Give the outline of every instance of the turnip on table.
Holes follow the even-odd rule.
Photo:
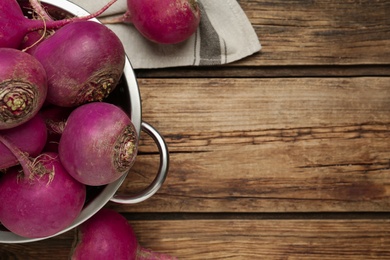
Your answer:
[[[128,222],[126,218],[116,211],[106,208],[102,208],[101,210],[77,228],[77,236],[70,254],[70,260],[88,260],[92,259],[97,260],[117,259],[126,260],[176,260],[177,258],[141,247],[137,240],[136,235],[132,227]]]
[[[127,12],[119,17],[103,19],[102,22],[107,24],[110,23],[132,23],[134,26],[143,36],[151,41],[161,44],[176,44],[186,40],[195,33],[199,25],[201,14],[197,0],[127,0]]]

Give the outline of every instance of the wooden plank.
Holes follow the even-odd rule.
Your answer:
[[[168,179],[159,193],[146,202],[132,206],[112,205],[120,211],[143,212],[251,212],[386,211],[390,210],[389,196],[390,188],[390,78],[361,77],[355,78],[296,78],[274,79],[140,79],[140,86],[143,104],[143,119],[153,125],[164,135],[170,149],[171,159]],[[151,139],[143,135],[138,158],[131,174],[121,188],[120,193],[131,192],[141,189],[151,182],[157,170],[158,162],[157,150]]]
[[[311,66],[307,65],[295,66],[253,66],[251,67],[235,66],[235,64],[226,65],[211,67],[198,67],[195,69],[192,67],[186,67],[163,69],[139,69],[135,71],[138,78],[222,78],[246,78],[269,77],[345,77],[368,76],[383,76],[387,77],[390,73],[390,65],[378,65],[374,66],[362,65],[343,65],[337,66],[321,65]]]
[[[147,248],[177,256],[180,259],[308,259],[354,259],[390,259],[390,250],[388,246],[390,242],[390,223],[389,219],[375,220],[252,220],[233,219],[231,220],[168,220],[130,221],[134,228],[141,245]],[[72,231],[51,239],[33,243],[0,245],[0,259],[38,259],[42,260],[49,259],[67,259],[73,239]]]
[[[390,2],[385,0],[374,1],[368,0],[359,0],[345,1],[329,0],[307,1],[303,0],[291,1],[278,0],[274,1],[264,0],[240,0],[239,2],[253,25],[263,47],[260,53],[233,64],[243,66],[295,65],[342,64],[389,64],[390,58]]]

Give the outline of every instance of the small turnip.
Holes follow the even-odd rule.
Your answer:
[[[37,60],[39,60],[45,69],[48,77],[48,92],[46,101],[57,106],[74,107],[88,102],[101,101],[108,96],[117,85],[123,73],[125,61],[125,50],[119,38],[106,26],[96,22],[90,21],[77,21],[64,26],[57,30],[54,34],[43,41],[35,48],[32,54]]]
[[[119,213],[111,209],[103,208],[93,216],[77,228],[77,236],[74,242],[70,256],[70,260],[88,260],[92,259],[97,260],[117,259],[126,260],[173,260],[178,258],[149,250],[142,247],[138,243],[136,235],[132,227],[128,222],[126,218]]]
[[[87,185],[94,186],[104,185],[115,181],[128,172],[134,163],[138,148],[138,136],[129,116],[118,106],[104,102],[93,102],[81,106],[72,111],[68,118],[67,122],[61,137],[58,149],[61,161],[65,168],[76,180]]]
[[[164,44],[173,44],[181,42],[189,38],[197,29],[200,22],[200,10],[196,0],[127,0],[128,13],[129,19],[141,34],[151,41]]]
[[[197,0],[127,0],[127,9],[126,13],[116,18],[110,18],[102,19],[102,23],[132,23],[134,26],[143,36],[151,41],[161,44],[176,44],[184,41],[194,34],[199,26],[201,13]]]
[[[7,129],[23,124],[36,115],[44,103],[47,95],[47,75],[45,70],[39,61],[32,56],[22,51],[10,48],[0,48],[0,130]]]

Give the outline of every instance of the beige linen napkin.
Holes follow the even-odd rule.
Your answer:
[[[247,17],[237,1],[233,0],[198,0],[201,11],[201,21],[197,32],[186,41],[175,45],[165,45],[153,43],[149,41],[139,34],[137,30],[130,24],[108,24],[107,26],[115,32],[121,40],[132,65],[134,69],[145,68],[156,68],[186,66],[196,66],[217,65],[229,63],[243,58],[261,50],[261,45],[255,32]],[[96,11],[106,4],[109,0],[69,0],[90,12]],[[126,0],[119,0],[103,13],[105,17],[120,14],[126,12]]]

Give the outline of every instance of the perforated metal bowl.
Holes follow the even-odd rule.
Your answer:
[[[137,132],[138,138],[142,130],[150,135],[156,143],[160,153],[160,163],[158,172],[152,183],[144,190],[137,194],[120,196],[115,194],[127,176],[126,174],[116,181],[110,184],[100,188],[86,204],[78,217],[70,226],[51,236],[39,238],[25,238],[8,231],[4,228],[0,229],[0,243],[24,243],[37,241],[50,238],[71,230],[88,219],[103,207],[110,201],[123,204],[132,204],[141,202],[149,198],[157,192],[164,182],[168,172],[169,160],[169,153],[165,142],[163,138],[154,127],[142,121],[142,114],[140,93],[135,75],[128,57],[126,59],[124,71],[121,81],[113,93],[112,93],[107,101],[115,104],[121,107],[129,114]],[[84,16],[89,14],[86,10],[66,0],[41,0],[49,9],[57,11],[60,13],[67,13],[76,16]],[[91,20],[98,22],[97,18]]]

